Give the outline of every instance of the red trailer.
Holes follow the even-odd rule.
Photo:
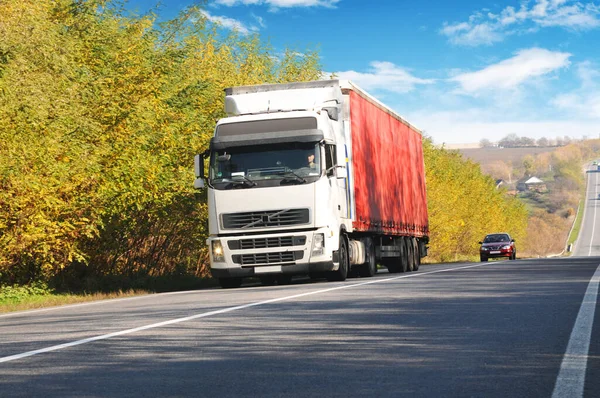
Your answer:
[[[354,189],[356,214],[353,226],[356,231],[367,232],[379,232],[391,235],[408,236],[423,238],[429,236],[424,165],[421,133],[406,121],[357,88],[348,91],[350,102],[350,115],[352,143],[352,161],[354,172]]]
[[[351,157],[349,161],[353,176],[351,184],[354,207],[352,236],[376,236],[376,256],[392,272],[400,272],[418,268],[420,258],[426,255],[429,232],[424,163],[421,132],[396,113],[350,82],[341,82],[342,91],[344,95],[349,121],[351,141]]]

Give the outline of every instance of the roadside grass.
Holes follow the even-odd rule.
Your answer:
[[[578,238],[581,229],[583,217],[583,210],[584,202],[582,199],[579,204],[577,214],[570,234],[567,241],[567,246],[573,244]],[[568,252],[567,255],[571,255],[572,252]]]
[[[29,287],[5,287],[0,288],[0,313],[3,313],[28,310],[72,304],[127,297],[137,296],[151,294],[151,292],[140,290],[132,290],[107,293],[74,294],[70,293],[56,293],[51,290],[35,289],[33,290]]]
[[[153,294],[163,292],[194,290],[218,286],[215,278],[198,278],[190,276],[170,276],[172,277],[140,278],[136,279],[122,278],[89,278],[82,282],[86,286],[82,289],[54,289],[43,283],[39,282],[28,285],[16,286],[0,286],[0,313],[20,311],[80,303]]]

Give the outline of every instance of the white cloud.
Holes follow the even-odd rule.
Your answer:
[[[569,59],[572,54],[561,52],[553,52],[545,49],[537,48],[533,48],[519,51],[514,57],[507,59],[478,71],[459,74],[449,80],[459,83],[463,91],[467,93],[474,94],[478,92],[497,89],[515,89],[530,79],[548,74],[559,69],[567,67],[570,64]]]
[[[258,31],[258,28],[253,26],[248,27],[242,22],[238,20],[231,18],[223,16],[217,16],[213,15],[208,12],[203,10],[201,12],[206,19],[213,23],[217,24],[226,29],[234,30],[238,32],[243,35],[247,35],[253,32]]]
[[[581,82],[580,87],[576,90],[558,95],[552,100],[552,104],[560,110],[568,112],[575,115],[580,118],[593,119],[597,121],[600,120],[600,84],[598,80],[600,76],[600,71],[594,69],[590,62],[583,62],[577,65],[577,74]]]
[[[408,120],[427,134],[432,137],[435,143],[440,144],[478,143],[481,139],[486,138],[492,141],[497,141],[509,134],[515,134],[536,139],[543,137],[549,138],[566,135],[575,138],[580,138],[587,135],[597,137],[600,132],[600,128],[597,121],[574,118],[556,119],[549,118],[535,121],[520,119],[514,119],[510,121],[501,121],[493,120],[493,115],[486,115],[485,112],[464,110],[460,112],[436,112],[413,114],[406,115]]]
[[[253,12],[251,15],[257,22],[260,26],[262,28],[266,28],[267,26],[265,21],[263,17],[256,15]]]
[[[317,7],[334,8],[340,0],[218,0],[214,3],[227,6],[246,5],[267,5],[271,7],[271,9],[301,7]]]
[[[582,83],[582,87],[590,87],[597,88],[600,84],[600,71],[593,68],[592,63],[588,61],[578,63],[577,68],[577,74]]]
[[[405,69],[388,62],[375,61],[370,63],[372,71],[365,73],[354,71],[349,71],[335,72],[338,78],[350,80],[356,83],[365,90],[382,90],[400,93],[410,92],[416,85],[431,84],[435,82],[433,79],[422,79],[414,76]]]
[[[450,41],[455,44],[471,46],[488,45],[501,41],[507,36],[517,33],[533,33],[540,27],[559,27],[576,30],[588,30],[600,27],[600,7],[594,3],[583,3],[573,0],[535,0],[530,9],[529,2],[523,2],[518,10],[511,6],[506,7],[498,15],[490,12],[476,12],[470,16],[468,22],[445,23],[440,33],[448,37]]]

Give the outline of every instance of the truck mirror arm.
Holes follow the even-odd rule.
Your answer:
[[[205,177],[204,162],[204,153],[202,154],[198,154],[194,157],[195,169],[195,174],[196,178],[194,182],[194,189],[204,189],[205,185],[205,180],[204,182]]]
[[[344,171],[346,170],[346,166],[342,165],[336,165],[326,169],[326,172],[327,176],[330,172],[335,171],[338,171],[336,170],[340,169]],[[336,172],[335,175],[338,178],[346,178],[346,176],[345,175],[339,176]]]

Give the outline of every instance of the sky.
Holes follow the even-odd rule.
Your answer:
[[[421,0],[208,0],[203,7],[206,18],[225,31],[233,29],[244,35],[257,33],[277,49],[291,48],[297,51],[318,50],[324,71],[352,81],[387,105],[440,144],[477,143],[483,139],[497,141],[509,134],[536,138],[547,137],[598,138],[600,134],[600,1],[574,0]],[[195,2],[188,0],[163,0],[157,11],[161,19],[168,19]],[[128,7],[141,13],[156,6],[156,0],[129,0]]]

